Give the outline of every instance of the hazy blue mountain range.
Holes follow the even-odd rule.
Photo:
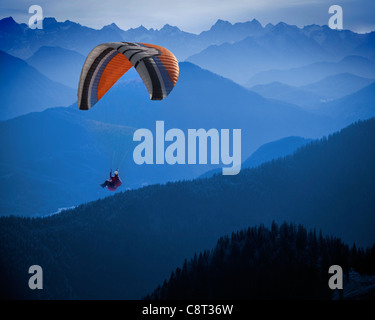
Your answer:
[[[227,129],[242,128],[242,160],[246,158],[264,143],[292,135],[316,138],[340,128],[339,123],[332,126],[330,118],[309,113],[289,104],[268,100],[228,80],[189,63],[180,63],[180,81],[170,96],[162,101],[150,101],[143,82],[125,78],[117,84],[89,111],[78,111],[76,104],[69,108],[52,109],[41,113],[34,113],[0,123],[2,144],[1,181],[6,197],[1,199],[2,214],[16,214],[27,215],[52,213],[61,207],[68,207],[107,194],[98,189],[98,184],[107,177],[110,166],[120,166],[120,170],[125,182],[122,188],[133,188],[148,184],[196,178],[207,171],[222,165],[135,165],[131,152],[138,143],[127,144],[131,137],[112,136],[112,130],[116,132],[124,126],[132,128],[147,128],[155,133],[155,121],[160,120],[165,121],[165,131],[172,128],[178,128],[187,133],[187,129]],[[23,181],[22,185],[4,188],[16,177]],[[18,168],[25,168],[26,172],[20,179]],[[35,200],[33,206],[28,205],[33,198],[41,200]],[[61,175],[62,181],[56,183],[56,178]],[[107,124],[108,130],[98,130]],[[86,192],[77,192],[78,188]],[[98,138],[99,132],[104,136]],[[22,153],[22,157],[14,156]]]
[[[255,93],[248,90],[232,81],[200,68],[194,64],[183,62],[180,66],[180,77],[176,86],[168,97],[162,101],[150,101],[145,87],[141,81],[123,81],[115,85],[93,108],[86,112],[86,116],[92,119],[134,127],[154,128],[156,119],[165,121],[166,128],[178,128],[185,130],[192,128],[216,128],[220,129],[229,128],[241,128],[243,137],[242,154],[245,159],[261,145],[268,142],[292,135],[297,136],[318,137],[338,129],[330,126],[331,120],[324,117],[318,117],[293,105],[282,102],[268,100]]]
[[[375,31],[367,34],[360,34],[353,32],[349,30],[335,30],[331,29],[328,25],[310,25],[302,28],[302,33],[314,40],[329,53],[335,55],[339,58],[355,54],[370,58],[371,54],[369,54],[368,48],[363,48],[371,44],[373,45],[374,38],[375,36]]]
[[[218,238],[235,230],[264,223],[289,221],[342,238],[347,244],[374,245],[375,199],[375,82],[375,33],[357,34],[347,30],[337,31],[314,25],[301,28],[283,23],[263,26],[256,20],[233,24],[219,19],[209,30],[196,34],[188,33],[168,24],[159,30],[140,27],[124,31],[114,23],[97,30],[70,21],[58,22],[53,18],[44,18],[44,30],[32,30],[10,18],[0,20],[1,111],[0,116],[0,215],[32,216],[36,219],[20,217],[0,217],[0,260],[8,262],[0,267],[0,297],[4,288],[12,288],[5,296],[58,299],[63,298],[140,298],[157,287],[184,259],[213,246]],[[79,111],[75,102],[78,77],[85,57],[99,42],[132,41],[155,43],[169,48],[180,59],[195,62],[180,62],[180,77],[172,93],[162,101],[150,101],[146,88],[134,70],[129,71],[90,111]],[[215,172],[223,165],[136,165],[131,157],[136,143],[132,139],[135,128],[148,128],[154,133],[156,120],[165,120],[165,129],[178,128],[187,133],[188,129],[241,129],[243,168],[238,176],[214,175],[208,178],[192,180],[206,173]],[[25,291],[24,286],[29,276],[25,271],[32,263],[46,266],[45,280],[50,290]],[[108,178],[109,170],[118,167],[124,184],[114,195],[98,185]],[[58,212],[61,207],[78,207],[42,219],[35,216]],[[361,119],[368,118],[320,140],[316,140]]]
[[[54,108],[38,113],[33,113],[0,123],[1,158],[0,175],[2,197],[0,203],[0,209],[1,215],[8,214],[32,216],[54,212],[59,208],[66,207],[109,195],[98,185],[108,178],[114,140],[113,135],[121,135],[121,141],[128,146],[132,140],[132,130],[128,128],[100,123],[85,118],[78,111],[68,108]]]
[[[252,86],[250,90],[258,93],[267,98],[275,99],[295,104],[302,107],[314,109],[319,108],[321,103],[340,98],[360,90],[374,82],[374,79],[369,79],[346,73],[328,76],[321,80],[307,85],[297,87],[288,85],[278,82],[273,82],[268,84]]]
[[[304,35],[302,31],[295,26],[290,26],[284,23],[279,23],[262,36],[254,37],[248,37],[243,40],[233,43],[226,43],[221,45],[211,46],[201,52],[189,57],[188,60],[204,68],[234,80],[239,83],[245,83],[253,75],[262,71],[276,68],[281,66],[285,69],[305,65],[312,62],[330,59],[328,53],[314,40]]]
[[[242,168],[254,168],[268,161],[269,161],[290,155],[294,152],[300,147],[310,142],[312,140],[300,137],[287,137],[279,140],[266,143],[260,147],[248,158],[242,163]],[[200,178],[206,178],[210,177],[214,174],[221,174],[221,168],[210,171],[200,176]]]
[[[168,24],[159,30],[150,29],[148,30],[142,26],[134,29],[130,29],[121,33],[124,41],[133,41],[151,43],[157,43],[170,49],[175,54],[178,59],[183,60],[191,55],[201,51],[210,45],[215,44],[220,44],[226,42],[238,41],[246,37],[251,36],[264,34],[267,30],[267,28],[263,28],[259,22],[254,19],[251,21],[233,24],[219,19],[208,31],[202,31],[199,35],[185,32],[174,26],[168,25]]]
[[[86,27],[68,20],[64,22],[58,22],[53,18],[44,18],[43,23],[43,29],[37,29],[33,30],[23,23],[19,24],[14,21],[12,17],[8,17],[0,20],[0,49],[20,58],[26,59],[32,56],[40,47],[47,46],[58,46],[66,49],[75,51],[85,56],[98,44],[104,42],[118,41],[122,39],[120,34],[116,30],[110,29],[105,29],[100,31]]]
[[[342,73],[329,76],[319,81],[300,87],[302,90],[306,90],[322,96],[322,99],[329,100],[337,99],[356,92],[360,90],[374,82],[375,82],[374,77],[373,79],[365,78],[348,73]]]
[[[373,115],[370,92],[364,91],[357,96],[365,104],[366,112],[359,112],[358,117],[354,109],[350,117],[342,117],[335,112],[316,114],[302,110],[297,106],[298,99],[289,103],[266,99],[226,79],[187,63],[181,63],[181,72],[178,84],[170,96],[162,102],[149,101],[147,92],[134,70],[112,88],[94,108],[81,116],[84,122],[90,119],[104,123],[136,128],[144,127],[154,130],[155,120],[164,120],[167,129],[176,127],[185,130],[192,128],[242,128],[242,158],[246,159],[262,144],[289,136],[316,138],[334,131],[355,120],[368,118]],[[97,31],[69,21],[60,23],[52,18],[44,19],[44,30],[29,30],[26,25],[15,23],[13,19],[7,18],[0,21],[0,35],[4,40],[2,44],[8,51],[25,56],[33,54],[28,61],[53,78],[74,86],[83,55],[99,42],[116,41],[127,32],[138,41],[158,42],[157,36],[172,42],[176,39],[187,42],[182,36],[201,39],[198,45],[212,41],[218,44],[231,36],[234,41],[245,42],[256,38],[262,56],[263,47],[268,51],[273,41],[278,45],[297,43],[307,46],[315,56],[328,54],[307,34],[307,28],[301,29],[281,23],[276,26],[268,25],[263,29],[256,20],[246,23],[232,24],[219,20],[210,30],[199,35],[186,34],[174,27],[167,25],[160,30],[140,28],[123,31],[113,24]],[[135,166],[130,153],[123,159],[118,155],[131,148],[126,145],[115,152],[105,142],[100,147],[108,151],[94,161],[87,172],[78,171],[82,161],[79,148],[76,148],[68,162],[64,184],[42,184],[43,191],[27,188],[25,193],[16,188],[9,191],[11,196],[4,199],[4,213],[25,214],[46,213],[98,197],[96,186],[84,195],[67,190],[68,196],[57,191],[66,188],[72,178],[77,176],[84,181],[87,175],[101,180],[110,165],[115,166],[121,164],[125,171],[126,187],[138,187],[146,184],[194,178],[217,166]],[[48,84],[40,86],[36,82],[24,81],[32,76],[19,76],[17,72],[11,72],[15,82],[12,88],[4,87],[4,97],[13,99],[18,113],[7,115],[6,118],[56,105],[66,105],[66,101],[54,102],[59,93],[65,99],[76,95],[75,91],[51,88]],[[339,62],[363,73],[372,73],[371,61],[361,57],[349,57]],[[48,144],[44,138],[35,146],[27,147],[49,153],[49,143],[66,139],[62,146],[67,149],[74,134],[69,139],[56,132],[48,137]],[[24,136],[29,134],[16,121],[13,129],[4,123],[4,135],[21,142],[20,148],[24,147]],[[44,195],[44,187],[51,196],[50,201],[40,202],[41,206],[27,206],[29,199],[34,198],[29,193]],[[32,159],[32,170],[41,171],[41,155],[31,150],[32,156],[25,152],[23,159]],[[344,43],[354,37],[353,48],[359,43],[366,43],[367,36],[357,36],[353,33],[343,32],[342,37]],[[28,125],[35,127],[38,136],[45,134],[44,127],[33,124],[40,115],[36,114],[25,118]],[[85,133],[79,142],[91,149],[93,132],[85,128]],[[55,153],[45,157],[54,170],[48,171],[47,176],[60,169],[57,165]],[[39,177],[24,175],[24,186],[38,185]],[[24,92],[33,91],[28,95],[8,95],[13,89]],[[2,167],[3,172],[15,172],[6,160]],[[12,57],[32,73],[37,72],[32,67]],[[4,148],[3,158],[7,159],[12,149]],[[45,103],[33,103],[33,94],[38,99],[46,99]],[[67,118],[77,116],[74,112],[66,111]],[[61,132],[65,131],[64,126],[57,122],[56,126]],[[43,117],[47,124],[51,115],[47,112]],[[319,27],[315,26],[310,33],[319,33]],[[72,128],[72,133],[82,130],[80,126]],[[23,68],[8,63],[14,70]],[[22,194],[20,201],[14,201],[14,197]],[[5,174],[2,179],[9,182],[9,175]],[[63,160],[69,150],[62,150]],[[70,168],[71,158],[75,164],[74,169]],[[13,168],[22,160],[16,159]],[[241,41],[248,33],[252,36]],[[330,38],[336,34],[329,31]],[[55,200],[57,205],[50,209]],[[80,46],[79,41],[86,43]],[[53,47],[57,44],[62,47]]]
[[[308,26],[300,28],[281,22],[271,27],[261,35],[248,37],[240,41],[211,46],[201,52],[191,56],[188,60],[202,67],[229,78],[241,84],[253,85],[277,81],[289,83],[281,80],[276,80],[264,82],[262,78],[258,79],[258,73],[265,72],[271,69],[281,69],[286,70],[299,67],[317,62],[324,62],[329,63],[336,62],[347,56],[355,54],[365,57],[372,56],[373,49],[368,44],[374,37],[373,33],[362,35],[346,30],[341,31],[333,30],[326,26]],[[297,80],[296,85],[303,85]]]
[[[202,42],[213,44],[220,44],[224,42],[234,42],[239,41],[247,37],[252,36],[259,36],[264,34],[273,26],[270,24],[264,27],[255,19],[246,22],[231,24],[230,22],[219,19],[209,30],[201,32],[199,36]]]
[[[88,52],[99,43],[114,41],[133,41],[155,43],[168,47],[180,60],[186,59],[204,68],[231,79],[248,87],[275,82],[296,86],[301,86],[322,80],[323,78],[341,73],[347,73],[371,79],[375,78],[374,66],[375,61],[371,59],[375,56],[373,45],[374,33],[358,34],[347,30],[337,31],[325,26],[312,25],[301,28],[280,22],[276,25],[269,24],[264,27],[256,20],[233,24],[219,19],[210,29],[199,34],[188,33],[168,24],[159,30],[140,27],[122,31],[115,23],[98,30],[86,27],[70,21],[58,22],[53,18],[44,18],[44,30],[31,30],[24,24],[18,24],[10,17],[0,20],[0,49],[27,60],[33,66],[51,79],[76,88],[80,66]],[[308,108],[315,104],[317,97],[306,95],[306,92],[281,92],[280,100],[298,104],[292,97],[296,93],[296,100],[307,100]],[[359,57],[346,57],[354,54]],[[58,46],[63,49],[51,49]]]
[[[278,82],[271,82],[273,83],[256,85],[248,89],[255,92],[256,92],[266,98],[271,99],[275,99],[277,100],[295,104],[302,108],[309,109],[317,108],[320,104],[322,100],[321,96],[315,93],[301,89],[301,87],[292,86]]]
[[[26,61],[30,65],[34,67],[49,78],[77,90],[82,67],[86,58],[77,52],[57,47],[51,47],[43,46]]]
[[[0,120],[12,118],[26,113],[44,110],[48,107],[69,105],[76,100],[76,91],[73,89],[51,80],[32,67],[22,60],[14,57],[4,52],[0,51],[0,67],[1,71],[0,88],[0,98],[1,102],[0,115]]]
[[[317,113],[326,115],[339,122],[345,124],[349,124],[355,119],[367,119],[371,114],[371,118],[375,110],[375,82],[374,82],[359,91],[339,99],[329,102],[325,103],[320,109],[316,110]]]
[[[374,99],[372,91],[372,84],[352,94],[331,102],[319,103],[317,110],[304,110],[293,104],[263,98],[257,94],[247,90],[233,82],[189,63],[180,63],[181,75],[178,84],[168,98],[160,102],[150,101],[144,98],[147,94],[146,90],[141,82],[131,81],[125,81],[115,86],[86,115],[91,118],[112,123],[119,123],[127,126],[153,128],[156,120],[164,120],[167,128],[180,128],[184,130],[191,128],[242,128],[242,155],[245,160],[262,144],[290,136],[300,136],[310,138],[316,138],[339,129],[357,120],[375,116]],[[350,117],[339,112],[328,112],[332,103],[338,111],[340,107],[351,110]],[[357,109],[356,100],[361,102],[362,107]],[[131,107],[125,107],[129,102]]]
[[[31,219],[8,217],[0,219],[0,260],[8,262],[2,265],[1,279],[11,291],[6,293],[27,298],[48,298],[52,299],[71,298],[87,299],[126,298],[135,299],[144,296],[169,276],[171,271],[182,264],[186,257],[191,257],[197,252],[212,248],[220,236],[261,223],[270,226],[273,219],[277,222],[290,221],[311,228],[322,229],[323,234],[340,237],[346,243],[355,243],[361,247],[374,245],[375,235],[373,231],[375,203],[375,118],[352,125],[329,137],[302,147],[292,156],[265,164],[255,169],[244,169],[239,175],[232,177],[216,175],[212,178],[150,186],[117,194],[111,197],[82,205],[74,209],[43,219]],[[29,276],[25,271],[32,264],[38,264],[50,271],[45,273],[44,283],[49,284],[50,290],[26,290],[22,289]]]
[[[156,43],[167,47],[180,59],[184,59],[193,54],[199,52],[207,47],[211,44],[219,44],[228,41],[235,41],[240,40],[248,36],[259,35],[265,33],[268,28],[263,28],[257,20],[241,23],[231,24],[225,21],[219,20],[212,26],[210,30],[204,31],[198,35],[182,31],[176,27],[167,24],[159,30],[155,29],[147,29],[142,26],[124,31],[115,24],[108,25],[99,30],[86,27],[68,20],[64,22],[58,22],[53,18],[45,18],[43,21],[43,30],[30,30],[26,24],[18,24],[10,17],[0,20],[0,49],[22,58],[27,59],[38,50],[41,46],[58,46],[67,49],[76,51],[86,56],[93,47],[102,42],[121,41],[133,41],[151,43]]]
[[[321,80],[329,76],[344,73],[349,73],[357,76],[371,79],[375,79],[375,62],[366,58],[358,56],[348,56],[338,62],[317,62],[304,66],[296,68],[281,70],[270,70],[259,73],[250,78],[250,79],[246,84],[247,87],[251,87],[258,84],[266,84],[274,82],[279,82],[293,86],[301,86],[310,84]]]
[[[212,45],[220,45],[226,43],[233,43],[235,51],[230,54],[242,55],[236,48],[235,42],[241,41],[248,37],[254,37],[256,43],[263,45],[273,40],[276,46],[284,52],[298,50],[304,50],[297,47],[303,44],[308,54],[305,58],[296,56],[299,62],[314,56],[318,57],[334,55],[338,58],[355,53],[359,55],[370,57],[374,51],[372,44],[374,34],[357,34],[347,30],[337,31],[324,26],[313,25],[300,28],[282,23],[275,25],[269,24],[264,27],[256,20],[232,24],[219,19],[210,29],[197,34],[188,33],[167,24],[159,30],[155,29],[147,29],[142,26],[124,31],[113,23],[98,30],[86,27],[68,20],[64,22],[58,22],[53,18],[45,18],[43,22],[43,30],[32,30],[24,23],[18,24],[10,17],[0,20],[0,49],[18,57],[26,59],[36,52],[41,46],[57,46],[67,49],[76,51],[86,56],[93,47],[102,42],[121,41],[133,41],[155,43],[166,46],[176,55],[178,59],[183,60],[202,51]],[[230,60],[227,56],[225,60]]]

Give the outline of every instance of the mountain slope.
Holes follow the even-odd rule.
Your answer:
[[[2,74],[0,82],[0,99],[2,104],[0,110],[0,120],[6,120],[26,113],[45,110],[48,107],[69,105],[75,101],[76,97],[76,92],[72,89],[51,80],[32,67],[22,60],[14,57],[4,52],[0,51],[0,66]]]
[[[356,119],[366,119],[375,116],[375,81],[373,83],[358,91],[354,93],[337,100],[324,104],[317,110],[317,113],[326,115],[337,121],[348,124]]]
[[[352,54],[356,55],[360,55],[368,58],[374,60],[375,54],[375,31],[366,34],[366,39],[362,42],[353,50]]]
[[[245,160],[243,164],[244,168],[254,168],[265,162],[275,159],[279,158],[284,157],[293,153],[299,148],[307,143],[311,142],[311,139],[307,139],[300,137],[287,137],[277,141],[273,141],[263,145],[254,152],[249,158]]]
[[[278,82],[274,82],[267,84],[253,86],[249,89],[267,98],[279,100],[290,103],[293,103],[299,106],[310,109],[316,109],[320,107],[320,104],[331,100],[341,98],[360,90],[374,82],[374,79],[369,79],[346,73],[345,73],[328,76],[316,82],[302,86],[291,86]]]
[[[300,89],[308,91],[319,95],[325,99],[337,99],[356,92],[360,90],[374,82],[375,82],[375,79],[370,79],[361,77],[348,73],[341,73],[343,74],[338,74],[327,77],[317,82],[307,85],[300,87]]]
[[[87,119],[80,112],[67,108],[54,108],[38,113],[33,113],[0,123],[0,143],[2,150],[0,157],[0,176],[2,197],[0,201],[0,215],[15,215],[36,216],[53,212],[59,208],[72,206],[108,195],[108,190],[102,190],[99,186],[108,176],[113,149],[113,144],[124,144],[123,151],[131,143],[133,129],[105,124]],[[123,138],[114,139],[118,135]],[[120,147],[117,152],[123,152]],[[126,181],[130,186],[132,181]]]
[[[185,257],[212,247],[221,235],[261,223],[270,225],[273,219],[277,222],[290,221],[311,228],[320,228],[324,234],[341,237],[343,241],[361,246],[372,245],[375,241],[373,226],[375,222],[375,118],[352,125],[329,137],[303,147],[292,156],[263,165],[255,169],[246,169],[236,176],[216,176],[212,178],[150,186],[117,194],[111,197],[82,205],[73,210],[42,219],[29,219],[10,217],[0,219],[0,256],[2,261],[8,261],[0,275],[11,283],[16,296],[28,298],[72,298],[88,299],[139,298],[149,292],[165,279],[173,269],[182,264]],[[24,272],[32,263],[46,267],[45,283],[49,283],[51,290],[40,290],[36,293],[21,288],[28,275]]]
[[[300,137],[288,137],[279,140],[270,142],[265,144],[260,147],[248,158],[243,162],[241,168],[254,168],[266,162],[280,158],[290,155],[294,152],[300,147],[310,142],[312,139],[307,139]],[[206,178],[210,177],[215,174],[221,174],[222,168],[209,171],[201,176],[199,178]]]
[[[293,86],[301,86],[310,84],[321,80],[326,77],[342,73],[349,73],[357,76],[371,79],[375,79],[375,62],[363,57],[357,56],[348,56],[338,62],[317,62],[301,67],[283,70],[270,70],[258,73],[251,77],[245,86],[249,87],[260,84],[265,84],[275,82],[279,82]]]
[[[286,102],[295,104],[301,107],[308,109],[313,109],[318,107],[323,97],[316,93],[304,90],[300,87],[291,86],[278,82],[271,82],[273,83],[256,85],[248,89],[255,92],[256,92],[266,98],[273,99]]]
[[[58,47],[51,47],[43,46],[25,62],[32,66],[52,80],[59,82],[76,90],[77,89],[81,70],[85,60],[84,56],[76,52]]]

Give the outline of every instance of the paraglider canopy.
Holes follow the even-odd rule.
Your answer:
[[[114,42],[97,45],[87,57],[81,72],[78,91],[78,107],[82,110],[88,110],[98,102],[104,95],[130,68],[135,67],[147,89],[151,100],[162,100],[172,91],[178,79],[179,73],[179,69],[178,62],[174,55],[167,49],[157,45],[131,42]]]

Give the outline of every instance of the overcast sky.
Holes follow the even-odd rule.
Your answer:
[[[34,4],[40,5],[43,10],[44,17],[54,17],[59,21],[71,20],[80,24],[98,29],[113,22],[125,30],[142,25],[146,27],[159,29],[167,23],[188,32],[199,33],[210,28],[219,19],[227,20],[232,23],[248,21],[254,18],[258,20],[264,25],[270,22],[274,24],[281,21],[300,26],[315,24],[323,25],[328,23],[329,18],[328,9],[332,4],[342,5],[344,16],[344,28],[363,33],[375,30],[375,0],[227,0],[81,0],[1,0],[0,7],[0,18],[11,16],[18,22],[23,22],[27,23],[29,19],[28,8]]]

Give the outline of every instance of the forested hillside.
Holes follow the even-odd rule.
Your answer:
[[[149,299],[262,299],[331,299],[334,292],[328,286],[328,279],[333,275],[328,273],[329,267],[333,265],[341,266],[345,275],[345,280],[350,282],[349,271],[353,269],[363,274],[375,274],[375,244],[370,248],[364,250],[355,246],[350,247],[337,238],[325,236],[315,230],[308,230],[301,225],[272,223],[271,228],[267,228],[262,225],[241,230],[219,239],[214,249],[196,254],[189,261],[185,260],[182,268],[177,268],[166,281],[151,294],[144,298]],[[375,296],[375,291],[371,293]]]
[[[0,257],[2,262],[0,272],[3,294],[8,297],[61,299],[68,298],[92,299],[140,298],[155,289],[174,269],[182,264],[185,258],[193,256],[197,252],[212,248],[219,237],[237,230],[262,223],[269,227],[274,220],[277,224],[285,221],[301,224],[308,228],[321,229],[324,234],[341,238],[343,242],[363,247],[372,246],[375,242],[374,226],[375,222],[375,118],[356,123],[329,137],[306,145],[291,156],[264,164],[257,168],[242,170],[238,176],[216,175],[210,178],[148,186],[137,190],[131,190],[89,203],[53,216],[35,219],[14,217],[0,217]],[[28,268],[35,263],[44,268],[46,290],[32,291],[27,288]]]

